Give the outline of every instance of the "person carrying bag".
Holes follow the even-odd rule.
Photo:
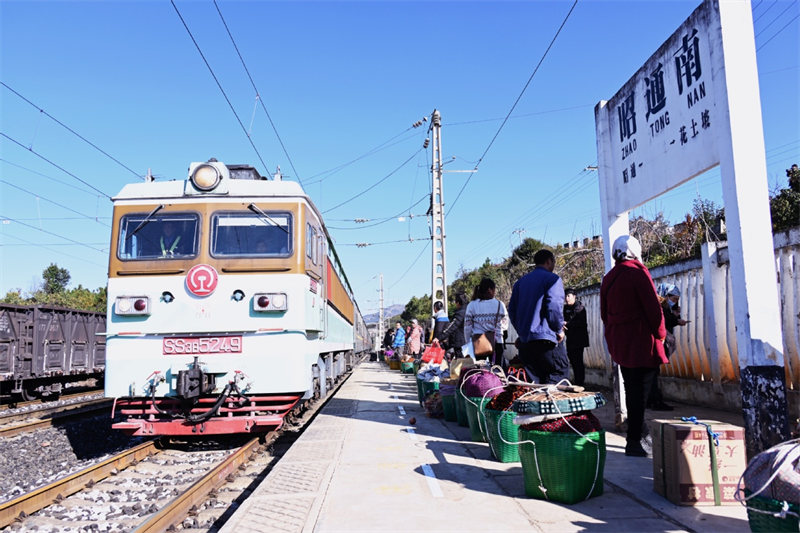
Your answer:
[[[465,317],[464,333],[466,338],[470,339],[476,359],[489,359],[495,362],[496,346],[498,339],[502,339],[503,326],[508,320],[505,305],[495,298],[496,285],[490,278],[484,278],[478,287],[478,299],[472,301],[468,304]]]

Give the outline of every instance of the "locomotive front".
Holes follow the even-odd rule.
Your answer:
[[[284,415],[319,389],[320,353],[331,349],[326,338],[326,279],[324,234],[318,212],[297,183],[263,179],[252,167],[230,166],[214,161],[191,164],[187,181],[150,182],[127,185],[115,199],[109,268],[107,338],[106,396],[115,398],[114,411],[127,419],[112,426],[133,435],[185,435],[265,432],[280,425]],[[347,349],[345,338],[334,349]]]

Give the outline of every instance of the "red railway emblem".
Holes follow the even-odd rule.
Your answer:
[[[213,293],[217,286],[218,280],[218,272],[210,265],[200,264],[191,268],[186,277],[186,285],[189,291],[197,296],[204,297]]]

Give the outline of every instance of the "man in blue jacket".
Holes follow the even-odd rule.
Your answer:
[[[534,256],[535,269],[521,278],[514,284],[508,310],[510,319],[518,334],[518,348],[520,358],[525,366],[528,376],[540,383],[555,383],[568,377],[569,363],[564,342],[563,321],[564,292],[563,283],[559,276],[553,272],[555,265],[555,256],[550,250],[541,249]]]
[[[406,335],[401,322],[397,322],[396,327],[394,340],[392,344],[392,348],[395,354],[398,359],[403,355],[404,348],[406,341]]]

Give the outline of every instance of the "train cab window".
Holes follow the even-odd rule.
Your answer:
[[[320,264],[320,259],[319,250],[317,245],[319,233],[318,229],[307,223],[306,242],[306,254],[313,264],[317,265]]]
[[[120,221],[119,239],[117,254],[121,260],[156,260],[194,257],[198,254],[199,215],[190,213],[155,215],[144,213],[124,215]]]
[[[292,253],[292,215],[287,212],[277,212],[269,211],[262,214],[246,213],[217,213],[212,218],[211,255],[217,257],[289,257]]]

